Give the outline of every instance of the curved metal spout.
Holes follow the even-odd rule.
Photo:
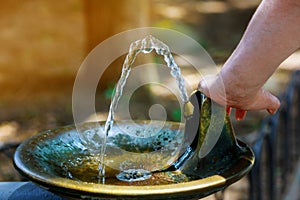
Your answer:
[[[206,164],[208,159],[215,159],[223,155],[229,151],[235,151],[235,149],[239,147],[237,144],[235,136],[229,117],[226,113],[225,108],[218,105],[212,101],[202,93],[199,91],[194,91],[190,97],[190,105],[186,108],[191,111],[191,105],[193,111],[188,115],[186,116],[185,133],[185,143],[189,144],[176,162],[175,162],[166,170],[180,170],[184,172],[189,171],[193,168],[202,166]],[[212,105],[218,107],[216,112],[222,112],[218,115],[225,118],[217,119],[217,123],[222,125],[221,133],[218,134],[207,131],[211,125],[213,126],[215,125],[211,123],[213,119],[212,109]],[[203,148],[207,148],[205,146],[207,142],[205,141],[208,135],[209,134],[215,134],[216,138],[216,142],[207,155],[201,156]]]
[[[199,130],[201,106],[204,95],[200,92],[196,91],[191,94],[190,100],[188,104],[185,104],[185,108],[184,109],[186,121],[185,128],[185,139],[184,143],[190,144],[186,149],[181,155],[176,162],[175,162],[165,171],[171,171],[180,170],[190,158],[194,155],[198,145],[199,141]],[[193,137],[188,137],[190,136],[195,136]]]

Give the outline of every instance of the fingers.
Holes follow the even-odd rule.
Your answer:
[[[256,100],[252,103],[254,104],[247,106],[249,107],[245,107],[238,109],[236,108],[235,114],[235,118],[238,120],[243,120],[245,117],[248,109],[249,110],[261,110],[265,109],[271,114],[275,114],[279,108],[280,107],[280,103],[279,99],[268,91],[266,90],[261,89]],[[227,106],[226,111],[229,115],[231,111],[231,107]],[[239,106],[242,107],[242,106],[243,105]]]
[[[280,102],[278,98],[266,90],[262,89],[256,92],[252,90],[252,93],[247,92],[244,94],[240,94],[236,96],[232,96],[230,92],[225,94],[224,89],[224,85],[220,84],[220,81],[217,76],[207,76],[198,84],[198,89],[206,95],[217,103],[221,105],[226,106],[226,112],[230,115],[231,107],[236,109],[235,116],[236,120],[241,120],[245,118],[247,111],[254,110],[267,110],[271,114],[275,114],[280,106]],[[231,88],[225,88],[229,90]]]
[[[266,90],[261,89],[261,90],[258,95],[258,98],[254,101],[253,105],[251,105],[248,107],[244,109],[236,109],[235,114],[235,118],[238,120],[243,120],[245,117],[248,109],[249,110],[256,110],[265,109],[271,114],[275,114],[279,108],[280,107],[280,103],[279,99],[268,91]],[[226,111],[229,115],[232,108],[227,106]]]
[[[236,121],[237,120],[239,121],[244,119],[246,115],[247,111],[246,110],[236,109],[235,114]],[[226,108],[226,112],[229,116],[230,115],[232,108],[228,106]]]

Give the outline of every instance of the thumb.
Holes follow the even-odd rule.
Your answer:
[[[275,114],[279,108],[280,106],[280,100],[275,96],[268,91],[266,90],[264,90],[263,100],[261,101],[265,102],[265,107],[270,114]]]

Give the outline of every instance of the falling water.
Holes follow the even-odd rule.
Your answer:
[[[101,178],[98,180],[103,182],[101,183],[105,183],[105,157],[107,137],[113,125],[114,121],[114,114],[116,110],[119,101],[122,95],[123,89],[125,85],[127,79],[130,73],[132,64],[133,64],[138,54],[142,52],[146,54],[151,52],[154,50],[158,55],[162,55],[164,58],[164,60],[171,71],[171,75],[175,78],[179,89],[180,96],[183,102],[183,103],[187,103],[189,100],[184,81],[183,76],[182,78],[180,69],[174,60],[168,46],[153,36],[149,35],[144,38],[144,39],[133,42],[130,46],[129,52],[127,55],[123,64],[121,76],[116,86],[115,93],[113,97],[110,105],[108,117],[106,121],[104,133],[104,137],[100,152],[99,169],[99,177]]]

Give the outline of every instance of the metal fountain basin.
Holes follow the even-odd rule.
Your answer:
[[[14,165],[19,172],[31,181],[44,188],[54,193],[70,198],[98,199],[184,199],[201,198],[208,195],[225,188],[231,184],[237,181],[249,172],[254,162],[254,156],[250,148],[244,143],[238,140],[228,131],[223,131],[217,143],[209,154],[204,158],[199,160],[197,166],[190,168],[183,173],[186,178],[177,180],[177,174],[182,174],[177,171],[173,171],[153,172],[154,180],[150,179],[140,182],[118,182],[114,180],[105,184],[99,183],[91,177],[95,177],[97,173],[96,158],[96,154],[86,155],[89,158],[82,163],[73,169],[69,170],[78,177],[70,177],[65,169],[68,162],[84,155],[80,142],[77,137],[78,133],[76,126],[72,125],[43,132],[34,136],[21,144],[16,151],[14,158]],[[93,127],[103,126],[104,122],[84,123],[79,130],[91,129]],[[176,128],[180,125],[173,122],[165,122],[168,127]],[[114,169],[108,169],[107,173],[113,175],[117,173]],[[123,142],[121,147],[126,149]],[[65,160],[65,164],[62,164],[61,160]],[[140,121],[139,123],[146,123],[146,121]],[[159,183],[154,181],[159,180]]]

